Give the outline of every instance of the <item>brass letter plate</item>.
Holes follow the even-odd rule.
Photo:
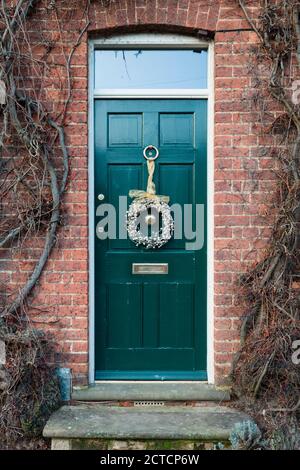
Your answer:
[[[168,263],[133,263],[132,266],[132,274],[137,274],[141,275],[150,274],[154,274],[159,275],[164,274],[168,274]]]

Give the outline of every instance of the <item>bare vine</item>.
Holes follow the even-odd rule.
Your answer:
[[[281,106],[281,114],[274,114],[273,123],[268,130],[273,139],[269,152],[274,161],[274,170],[279,162],[278,177],[279,185],[275,202],[276,210],[275,220],[266,256],[253,270],[242,278],[243,290],[248,300],[249,308],[244,318],[241,330],[241,349],[235,360],[233,371],[234,390],[244,403],[248,404],[249,412],[253,406],[263,411],[265,426],[273,432],[280,427],[288,414],[292,414],[291,420],[296,417],[299,409],[300,372],[298,366],[292,362],[292,342],[300,338],[299,293],[296,282],[299,276],[300,260],[299,247],[300,219],[300,106],[293,101],[291,90],[293,81],[299,77],[299,13],[300,3],[295,0],[264,0],[261,4],[260,16],[253,20],[245,0],[237,0],[245,16],[258,38],[258,42],[253,51],[255,66],[262,64],[266,73],[261,76],[256,75],[256,109],[260,110],[262,123],[265,117],[265,103],[271,97]]]
[[[42,332],[32,329],[26,313],[28,298],[38,282],[56,243],[58,230],[62,222],[62,200],[68,181],[70,161],[65,135],[65,118],[72,95],[71,63],[76,50],[80,45],[89,24],[89,13],[90,1],[86,0],[81,22],[82,26],[73,44],[65,52],[63,37],[60,41],[65,59],[64,70],[60,73],[64,80],[61,87],[62,109],[55,116],[47,108],[47,100],[44,94],[43,77],[52,76],[52,61],[48,59],[55,45],[44,39],[42,30],[39,44],[44,46],[45,53],[42,59],[36,59],[32,47],[30,22],[42,0],[18,0],[14,3],[1,0],[0,5],[0,100],[1,104],[0,157],[0,198],[1,208],[0,231],[0,252],[9,249],[11,254],[27,247],[30,239],[43,240],[43,244],[32,271],[18,292],[5,292],[0,311],[0,339],[6,343],[8,359],[5,369],[0,371],[0,436],[13,440],[33,427],[39,433],[44,421],[58,403],[58,387],[53,362],[54,346],[50,338]],[[61,33],[60,18],[55,1],[51,1],[47,6],[49,12],[56,20]],[[30,419],[37,421],[30,425]]]
[[[13,136],[17,141],[12,150],[16,150],[18,145],[23,148],[24,156],[18,169],[12,158],[4,156],[4,168],[2,172],[5,176],[1,186],[2,201],[5,197],[15,194],[17,198],[22,194],[27,203],[19,208],[17,218],[13,212],[10,220],[6,220],[3,228],[0,232],[0,247],[3,247],[31,229],[43,229],[46,234],[43,250],[30,276],[13,301],[9,303],[1,313],[2,317],[18,311],[38,281],[56,241],[56,233],[60,222],[61,214],[60,208],[62,197],[66,187],[69,170],[69,157],[65,139],[63,123],[66,112],[71,96],[71,87],[70,66],[73,55],[80,43],[89,23],[88,18],[66,61],[67,85],[67,96],[61,118],[59,122],[50,116],[39,99],[30,96],[17,80],[22,72],[20,65],[20,43],[26,34],[25,21],[40,0],[20,0],[12,14],[3,1],[0,11],[0,18],[6,26],[1,37],[0,52],[2,59],[0,66],[0,80],[5,84],[6,96],[6,101],[2,108],[4,126],[0,143],[4,155]],[[58,136],[63,158],[63,172],[59,180],[59,170],[55,165],[54,143]],[[86,8],[88,16],[89,1]],[[51,128],[56,134],[51,134]]]

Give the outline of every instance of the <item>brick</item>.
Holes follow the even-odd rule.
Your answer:
[[[88,349],[88,343],[85,341],[73,341],[72,344],[72,352],[86,352]]]

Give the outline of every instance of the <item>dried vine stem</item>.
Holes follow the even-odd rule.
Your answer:
[[[276,217],[266,257],[249,273],[242,278],[243,291],[249,302],[249,310],[242,324],[241,335],[242,347],[234,362],[233,376],[235,393],[245,402],[261,409],[288,411],[293,414],[297,413],[299,406],[300,374],[296,364],[292,364],[292,342],[300,337],[299,292],[295,287],[294,281],[299,272],[300,264],[299,243],[300,213],[300,105],[294,102],[290,91],[291,80],[299,78],[299,65],[297,65],[299,42],[299,25],[294,22],[299,19],[299,2],[295,0],[272,1],[266,0],[261,3],[260,17],[256,20],[252,19],[244,0],[237,0],[259,41],[253,51],[254,69],[260,63],[269,69],[263,76],[256,75],[257,90],[255,107],[261,113],[261,121],[264,122],[266,105],[270,97],[281,105],[282,112],[280,118],[274,114],[274,123],[268,127],[273,138],[273,144],[269,150],[274,162],[279,162],[278,174],[279,178],[278,197],[274,204],[276,208]],[[269,416],[268,426],[275,428],[283,424]],[[257,404],[253,405],[250,397],[258,399]],[[290,77],[291,66],[297,73]]]
[[[12,255],[18,250],[20,254],[28,248],[34,251],[35,263],[31,273],[19,291],[10,296],[4,292],[0,313],[0,339],[6,343],[7,361],[4,367],[0,366],[0,447],[25,446],[24,435],[39,436],[48,417],[59,404],[60,397],[55,368],[55,346],[51,338],[41,331],[33,329],[27,317],[27,299],[39,280],[56,242],[58,229],[61,222],[61,203],[68,182],[69,170],[69,155],[65,137],[65,120],[72,94],[71,62],[75,52],[80,45],[89,24],[90,0],[83,0],[82,27],[72,45],[63,35],[68,34],[60,24],[64,19],[64,13],[73,15],[73,10],[64,8],[64,0],[57,5],[51,1],[45,13],[56,19],[61,36],[58,46],[45,38],[43,31],[30,30],[31,20],[42,0],[18,0],[13,8],[4,0],[0,0],[0,22],[3,28],[0,34],[0,93],[5,91],[5,96],[1,96],[0,165],[0,198],[2,209],[0,224],[0,244],[1,254],[6,247]],[[58,81],[61,86],[61,109],[55,109],[56,115],[47,112],[47,100],[44,94],[43,80],[53,76],[52,67],[57,68],[50,53],[54,47],[61,47],[65,62],[58,73]],[[36,59],[30,48],[38,41],[39,45],[45,44],[45,53],[42,59]],[[42,248],[35,248],[31,237],[43,242]],[[37,445],[42,447],[46,444],[39,441]],[[63,10],[57,12],[56,7]]]
[[[67,95],[63,109],[58,119],[50,116],[37,96],[29,96],[20,79],[24,66],[19,62],[22,55],[22,43],[27,34],[25,22],[38,4],[40,0],[19,0],[13,12],[6,7],[6,2],[2,0],[0,11],[0,18],[6,26],[1,36],[0,49],[1,60],[0,67],[0,80],[5,84],[6,94],[6,103],[2,107],[3,126],[0,144],[4,165],[2,169],[2,181],[0,192],[11,216],[0,227],[0,247],[5,247],[14,240],[21,240],[29,234],[37,234],[42,230],[46,233],[43,250],[30,276],[15,298],[6,305],[0,316],[6,317],[19,311],[39,279],[56,241],[56,235],[61,217],[61,200],[67,184],[69,169],[69,157],[64,135],[64,120],[71,97],[72,82],[70,68],[73,55],[89,25],[89,0],[87,1],[85,13],[86,21],[66,60]],[[35,57],[27,53],[30,59],[26,65],[32,69]],[[59,156],[55,150],[57,138],[60,146]],[[23,195],[22,204],[17,200],[19,193]],[[13,153],[22,154],[22,158],[14,158]],[[62,172],[60,168],[60,152],[62,156]],[[47,66],[46,59],[41,67]]]

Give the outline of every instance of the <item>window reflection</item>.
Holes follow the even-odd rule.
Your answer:
[[[95,51],[95,89],[160,89],[207,89],[207,50],[201,50],[100,50]]]

